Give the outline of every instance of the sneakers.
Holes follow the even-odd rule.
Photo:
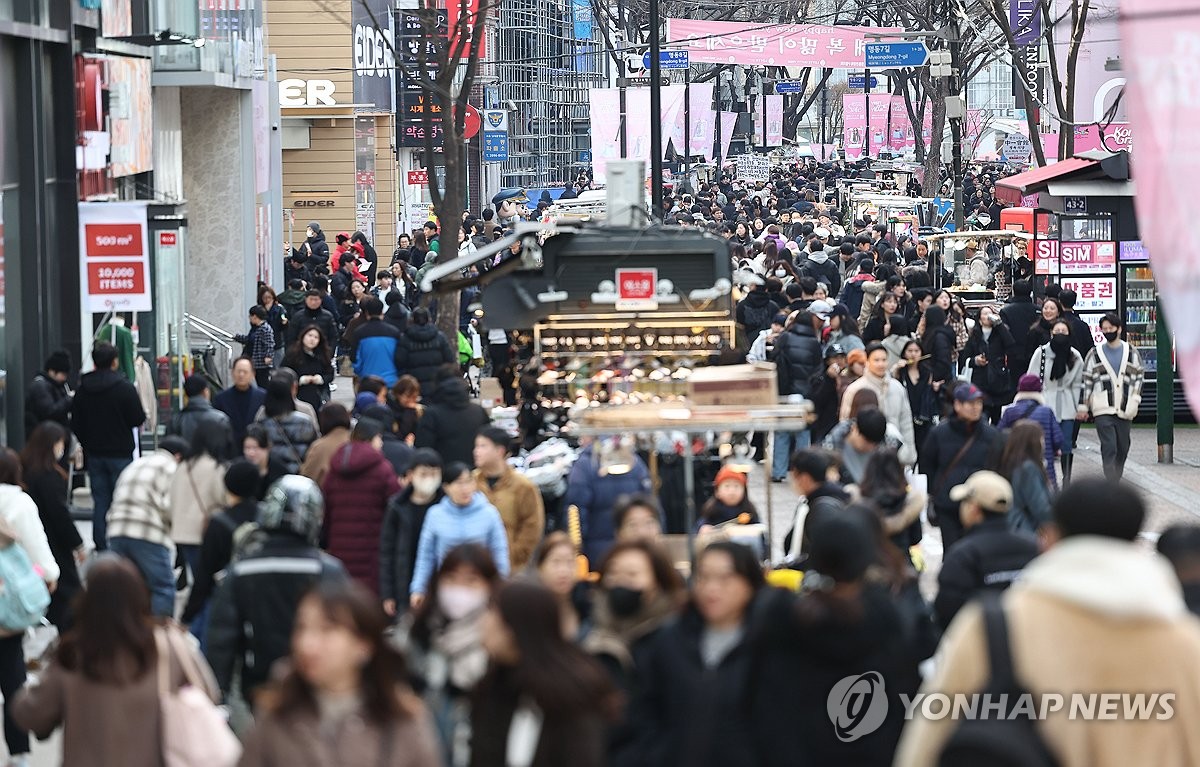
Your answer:
[[[330,391],[333,392],[338,390],[338,386],[335,382],[331,382],[329,386]]]
[[[30,767],[29,754],[13,755],[7,763],[8,767]]]

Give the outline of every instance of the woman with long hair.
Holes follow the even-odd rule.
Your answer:
[[[914,435],[918,451],[923,450],[926,438],[939,412],[937,397],[932,387],[929,367],[922,364],[924,353],[920,342],[914,339],[908,341],[902,348],[902,364],[897,366],[895,375],[904,387],[908,395],[914,426]]]
[[[71,626],[70,603],[81,586],[77,566],[83,562],[85,555],[84,541],[70,514],[67,504],[68,490],[67,483],[68,475],[59,462],[64,453],[68,439],[67,431],[57,422],[45,421],[35,427],[20,455],[22,471],[27,493],[34,501],[51,551],[60,571],[58,586],[51,598],[46,618],[64,634]]]
[[[277,457],[286,468],[288,474],[298,474],[309,446],[319,437],[310,418],[296,411],[291,387],[287,381],[273,380],[268,385],[263,407],[265,418],[261,423],[271,443],[271,455]]]
[[[309,404],[318,412],[330,398],[330,376],[332,353],[329,343],[318,326],[310,325],[302,330],[298,338],[288,350],[283,359],[283,366],[294,370],[298,376],[298,388],[297,399]]]
[[[275,349],[272,358],[277,365],[282,356],[281,351],[284,345],[286,327],[287,323],[287,314],[283,306],[278,302],[277,295],[274,289],[267,285],[262,285],[258,292],[258,305],[263,307],[267,314],[266,321],[274,333]]]
[[[1038,376],[1043,381],[1043,397],[1045,405],[1052,410],[1059,424],[1063,439],[1060,460],[1063,486],[1070,480],[1073,461],[1072,450],[1076,426],[1077,405],[1080,399],[1083,383],[1083,359],[1079,352],[1072,346],[1070,333],[1071,327],[1066,319],[1060,317],[1051,324],[1049,342],[1033,351],[1027,373]]]
[[[19,693],[5,689],[6,711],[11,699],[14,721],[44,740],[62,726],[61,763],[80,767],[105,767],[109,765],[163,765],[163,755],[160,684],[172,692],[189,683],[217,702],[219,695],[206,661],[176,627],[158,625],[151,613],[149,592],[139,571],[128,559],[105,553],[87,567],[84,589],[74,604],[74,626],[63,634],[45,669]],[[166,652],[167,681],[160,680],[160,652]],[[20,668],[20,683],[26,682],[23,662]]]
[[[735,225],[733,236],[731,241],[744,247],[748,246],[754,239],[746,222],[744,221],[738,221]]]
[[[865,350],[866,343],[862,335],[855,319],[851,317],[850,312],[846,305],[840,302],[835,304],[828,318],[828,330],[823,342],[826,349],[833,344],[839,344],[845,353],[855,350]]]
[[[395,640],[408,660],[409,680],[434,716],[446,765],[461,765],[467,761],[471,693],[487,671],[487,655],[481,640],[481,621],[486,609],[501,581],[499,571],[489,551],[479,544],[464,544],[450,550],[443,561],[421,606],[405,614],[399,626]]]
[[[863,330],[862,339],[866,344],[882,341],[890,332],[890,318],[899,311],[900,300],[893,292],[886,292],[880,296],[876,302],[866,326]]]
[[[751,708],[745,703],[752,695],[755,670],[764,660],[757,651],[758,624],[753,620],[754,608],[766,586],[761,565],[750,547],[729,541],[718,541],[709,545],[696,556],[691,599],[678,620],[664,627],[653,639],[641,661],[636,704],[629,718],[638,730],[637,749],[647,763],[708,767],[762,764],[764,755],[755,736],[757,725]]]
[[[471,767],[508,767],[512,765],[537,765],[541,767],[600,767],[608,764],[607,724],[618,714],[619,698],[607,674],[598,664],[562,635],[559,602],[549,590],[534,582],[516,581],[501,587],[484,617],[482,639],[490,660],[488,674],[479,685],[472,709]]]
[[[1042,427],[1035,422],[1027,419],[1022,419],[1015,424],[1009,432],[999,459],[998,472],[1008,480],[1012,486],[1013,498],[1008,515],[1009,529],[1034,533],[1051,520],[1052,486],[1046,470]]]
[[[532,563],[538,579],[559,601],[564,637],[575,642],[583,637],[588,627],[586,623],[587,614],[585,597],[580,592],[581,583],[576,548],[569,535],[562,531],[555,531],[546,536],[539,546]]]
[[[993,424],[999,423],[1002,407],[1012,401],[1013,387],[1009,369],[1009,360],[1016,350],[1016,342],[1009,328],[1002,320],[999,312],[992,306],[980,307],[979,320],[971,332],[961,360],[962,365],[971,365],[971,380],[985,395],[985,413]]]
[[[375,281],[378,264],[378,254],[365,235],[362,231],[356,231],[351,235],[350,242],[361,248],[361,257],[367,262],[364,268],[360,268],[361,273],[367,278],[368,285],[373,285]]]
[[[889,447],[878,447],[867,461],[858,488],[858,496],[879,511],[884,533],[902,554],[908,559],[910,547],[920,543],[922,533],[919,517],[928,497],[924,492],[910,487],[896,450]]]
[[[948,324],[946,313],[937,302],[926,310],[923,318],[924,332],[921,338],[921,346],[928,358],[924,362],[924,367],[928,374],[932,390],[941,397],[949,396],[954,376],[955,332]]]
[[[200,570],[200,547],[205,529],[211,517],[226,505],[226,493],[224,482],[225,468],[220,459],[228,450],[227,433],[219,423],[205,421],[198,424],[193,434],[188,453],[180,463],[172,478],[170,492],[172,515],[170,529],[171,536],[193,579]],[[204,634],[204,614],[192,623],[192,631],[200,639]]]
[[[241,767],[266,767],[270,765],[294,765],[298,767],[333,767],[343,765],[378,765],[382,767],[438,767],[442,764],[432,723],[420,699],[404,684],[405,666],[403,658],[384,638],[388,622],[376,599],[360,585],[344,581],[321,581],[299,603],[292,635],[291,668],[281,681],[261,694],[254,729],[247,735]]]
[[[1053,323],[1063,317],[1064,311],[1062,305],[1057,298],[1047,296],[1040,309],[1040,316],[1028,329],[1026,337],[1026,349],[1036,349],[1049,343],[1051,339]]]
[[[279,478],[289,473],[287,463],[272,451],[272,440],[266,428],[262,423],[255,423],[248,426],[242,445],[242,456],[258,470],[260,475],[260,484],[257,494],[258,501],[265,497],[267,489]]]

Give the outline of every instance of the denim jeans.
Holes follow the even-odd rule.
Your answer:
[[[175,611],[175,577],[170,551],[166,546],[143,540],[121,536],[116,536],[109,541],[110,549],[115,553],[127,558],[135,564],[145,580],[150,591],[152,613],[157,616],[171,618]]]
[[[190,584],[193,589],[199,572],[201,546],[194,544],[177,544],[178,551],[186,563],[189,575],[188,579]],[[196,615],[189,626],[190,633],[200,642],[202,651],[205,647],[205,630],[207,614],[207,604]]]
[[[1077,430],[1077,423],[1074,419],[1058,421],[1062,434],[1064,443],[1062,449],[1062,456],[1072,455],[1075,437]]]
[[[772,457],[772,479],[782,479],[787,476],[791,455],[795,452],[811,445],[811,434],[807,429],[799,432],[783,432],[777,431],[773,432]]]
[[[106,524],[106,515],[111,505],[114,491],[119,475],[132,461],[132,456],[123,458],[88,456],[87,462],[93,505],[93,524],[92,537],[97,550],[107,549]]]

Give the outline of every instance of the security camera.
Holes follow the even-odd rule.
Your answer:
[[[511,112],[517,112],[518,108],[514,101],[510,100],[504,100],[502,103],[504,109]]]

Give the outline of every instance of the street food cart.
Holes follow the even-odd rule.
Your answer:
[[[1010,283],[1017,278],[1016,260],[1031,251],[1032,235],[1021,231],[1005,230],[969,231],[932,235],[924,238],[932,253],[940,252],[944,269],[955,276],[954,285],[943,285],[942,269],[938,269],[936,258],[929,259],[935,289],[944,287],[960,297],[969,310],[997,301],[995,291],[988,288],[988,281],[994,270],[995,263],[1003,263],[1006,255],[1008,263],[1006,276]]]

